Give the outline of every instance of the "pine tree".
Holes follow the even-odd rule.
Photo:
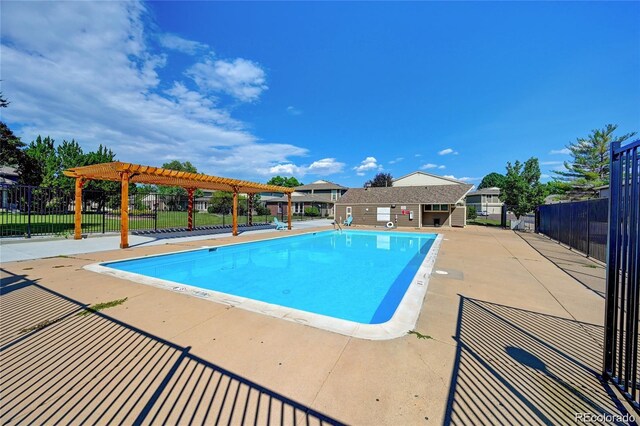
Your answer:
[[[561,180],[571,185],[572,189],[571,194],[573,198],[589,198],[597,196],[596,187],[609,184],[609,156],[610,144],[614,142],[622,142],[634,136],[635,132],[629,133],[619,136],[614,136],[617,125],[608,124],[602,129],[595,129],[585,138],[580,138],[567,146],[573,159],[564,163],[565,170],[554,172]]]

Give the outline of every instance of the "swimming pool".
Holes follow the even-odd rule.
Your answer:
[[[400,321],[403,334],[411,329],[405,327],[415,325],[426,289],[427,280],[437,251],[435,243],[440,241],[436,234],[411,233],[386,231],[380,232],[344,230],[346,231],[324,231],[257,241],[91,265],[88,269],[170,289],[282,318],[359,337],[388,338],[390,328],[394,328],[393,317]],[[407,309],[398,309],[404,303],[412,317],[407,323]]]

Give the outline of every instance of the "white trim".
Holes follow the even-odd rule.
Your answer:
[[[184,250],[153,256],[142,256],[131,258],[91,264],[84,266],[86,270],[156,287],[166,290],[197,297],[217,303],[250,311],[353,337],[372,340],[388,340],[404,336],[409,331],[413,330],[420,314],[428,286],[429,281],[443,238],[443,234],[438,234],[390,320],[380,324],[364,324],[277,305],[216,291],[204,289],[176,282],[151,277],[139,274],[117,270],[103,265],[124,260],[145,259],[151,257],[164,256],[216,247],[221,247],[239,244],[247,244],[279,238],[290,238],[295,236],[276,237],[255,241],[249,241],[195,249]],[[356,231],[350,230],[345,232],[356,233],[373,231]],[[296,235],[306,235],[318,232],[309,232]],[[339,232],[337,231],[319,231],[323,232]]]

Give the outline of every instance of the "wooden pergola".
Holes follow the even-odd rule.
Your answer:
[[[120,224],[121,240],[120,248],[128,248],[129,218],[129,183],[135,183],[182,187],[186,189],[189,197],[188,206],[188,231],[193,230],[193,201],[195,189],[203,189],[233,192],[232,227],[233,236],[238,236],[238,222],[237,213],[239,193],[247,193],[251,199],[256,193],[265,192],[279,192],[288,194],[288,229],[291,230],[291,194],[294,190],[290,188],[222,177],[173,170],[120,162],[110,162],[68,169],[64,171],[65,175],[75,179],[75,198],[74,239],[81,239],[82,235],[81,227],[82,217],[82,189],[86,181],[91,180],[121,181],[121,220]]]

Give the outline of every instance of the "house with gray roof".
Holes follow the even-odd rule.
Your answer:
[[[10,197],[9,195],[11,187],[17,184],[19,178],[19,174],[17,168],[10,166],[4,165],[0,167],[0,209],[5,210],[12,209],[9,201]]]
[[[324,180],[318,180],[309,184],[298,186],[292,194],[292,209],[294,215],[304,215],[305,209],[312,207],[318,208],[321,216],[334,216],[334,204],[341,198],[348,188],[338,184]],[[287,196],[280,194],[261,194],[261,199],[270,210],[272,215],[287,215]]]
[[[485,188],[471,192],[466,196],[466,205],[475,207],[478,214],[486,216],[493,215],[500,215],[502,211],[502,207],[504,203],[500,200],[500,188],[494,187]]]
[[[466,214],[465,197],[473,186],[460,181],[421,172],[419,175],[410,174],[410,182],[415,185],[406,185],[406,181],[397,186],[395,181],[393,187],[350,188],[336,204],[335,208],[336,212],[335,217],[341,223],[351,215],[353,225],[381,226],[390,227],[411,227],[416,228],[446,226],[464,227],[466,223]]]

